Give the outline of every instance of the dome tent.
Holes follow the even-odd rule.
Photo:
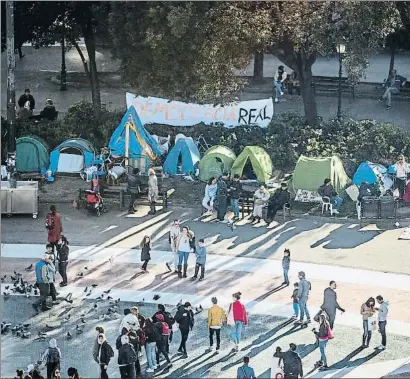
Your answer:
[[[49,149],[47,143],[42,139],[38,137],[34,136],[25,136],[17,139],[16,142],[16,168],[17,172],[40,172],[44,168],[46,169],[49,165]]]
[[[213,177],[217,178],[225,171],[230,171],[231,168],[236,158],[235,154],[232,150],[227,147],[220,145],[215,146],[207,150],[205,154],[199,163],[199,176],[202,181],[206,181]]]
[[[270,157],[266,151],[262,148],[258,146],[246,146],[240,155],[236,159],[231,169],[231,175],[239,174],[241,177],[243,173],[245,167],[249,162],[250,166],[258,181],[265,183],[269,180],[272,174],[273,170],[273,166]]]
[[[50,169],[53,174],[57,172],[64,173],[80,173],[85,168],[91,166],[95,158],[95,150],[93,145],[87,140],[80,138],[72,138],[63,142],[52,151],[50,155]]]
[[[178,172],[178,167],[180,161],[181,163],[181,173],[189,174],[188,172],[194,173],[196,164],[200,161],[200,154],[197,147],[192,139],[193,138],[179,138],[176,143],[170,151],[164,163],[163,168],[165,173],[172,175],[176,175]]]

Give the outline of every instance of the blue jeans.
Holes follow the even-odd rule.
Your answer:
[[[150,368],[154,368],[154,367],[156,364],[156,353],[155,355],[156,342],[147,342],[145,345],[146,354],[147,358],[147,363],[149,367]]]
[[[283,84],[280,82],[278,82],[274,81],[275,91],[275,98],[279,98],[281,96],[281,92]]]
[[[231,206],[235,217],[239,217],[240,212],[239,209],[239,199],[231,199]]]
[[[333,207],[334,209],[338,210],[343,202],[343,198],[336,196],[334,197],[332,197]]]
[[[234,342],[234,343],[239,344],[241,337],[242,330],[244,325],[244,323],[240,321],[235,321],[235,325],[233,326],[232,327],[232,338]]]
[[[296,317],[299,315],[299,303],[293,302],[293,306],[294,314]]]
[[[288,276],[289,268],[283,268],[283,272],[284,280],[288,285],[289,283],[289,278]]]
[[[300,317],[300,321],[303,321],[305,313],[306,313],[306,318],[309,319],[310,319],[310,315],[307,306],[307,298],[301,298],[299,299]]]
[[[188,265],[188,262],[189,252],[186,252],[178,251],[178,265],[181,266],[184,261],[184,265]]]
[[[328,340],[319,340],[319,347],[321,355],[321,361],[325,367],[326,366],[327,366],[326,350],[326,347]]]

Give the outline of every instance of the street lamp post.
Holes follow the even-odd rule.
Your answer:
[[[63,19],[62,30],[61,48],[62,58],[61,68],[60,81],[60,89],[61,91],[65,91],[67,90],[67,86],[66,79],[67,77],[65,59],[65,24]]]
[[[337,118],[340,120],[342,117],[341,103],[342,97],[342,62],[343,56],[345,52],[346,47],[344,43],[339,43],[337,46],[337,51],[339,55],[339,76],[338,97],[338,103]]]

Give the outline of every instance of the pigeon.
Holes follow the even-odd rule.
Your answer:
[[[64,300],[69,303],[72,304],[73,302],[72,297],[72,293],[71,293],[67,294],[67,295]]]
[[[85,265],[84,270],[88,270],[88,267],[86,266]]]
[[[98,308],[97,307],[97,303],[94,304],[94,309]]]
[[[45,325],[46,329],[53,330],[56,328],[53,326],[51,326],[47,324]]]
[[[71,335],[70,331],[68,331],[66,336],[68,339],[72,338],[72,333]]]
[[[27,271],[29,271],[33,269],[33,264],[30,264],[29,266],[24,269]]]
[[[91,295],[92,291],[90,290],[86,295],[87,297]]]
[[[83,313],[79,316],[82,318],[85,317],[85,313]]]
[[[109,289],[103,292],[106,294],[110,293],[111,289]]]
[[[10,297],[10,294],[6,292],[3,292],[4,299],[6,299]]]
[[[107,300],[112,300],[113,299],[110,295],[109,297],[108,295]]]
[[[11,279],[14,283],[17,279],[17,278],[12,276],[11,275]]]
[[[31,337],[31,333],[29,332],[23,332],[21,336],[23,338],[27,339]]]
[[[32,325],[30,324],[26,324],[28,323],[24,324],[23,325],[24,328],[28,328]]]
[[[76,275],[79,277],[83,277],[83,273],[81,272],[80,272]]]
[[[99,296],[95,299],[98,301],[102,301],[103,299],[103,297],[101,296]]]
[[[92,284],[93,289],[94,288],[98,286],[98,284]]]
[[[159,300],[160,296],[161,295],[155,294],[153,298],[154,301]]]
[[[46,337],[42,336],[40,336],[36,338],[35,341],[40,342],[42,342],[46,340]]]
[[[86,286],[84,290],[84,293],[86,293],[88,289],[88,286]]]
[[[199,311],[203,311],[203,309],[201,305],[199,305]]]
[[[47,333],[42,332],[38,332],[38,336],[41,337],[41,336],[46,337],[47,335]]]

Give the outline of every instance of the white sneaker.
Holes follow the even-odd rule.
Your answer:
[[[278,103],[278,98],[275,98],[275,103]]]
[[[157,365],[155,365],[154,368],[154,370],[157,370],[159,366]]]
[[[285,95],[284,94],[281,90],[281,96]]]
[[[339,211],[337,209],[333,209],[333,213],[335,214],[339,214]]]
[[[156,371],[152,368],[149,368],[145,371],[148,373],[153,373]]]
[[[376,347],[376,350],[384,350],[387,348],[383,345],[379,345],[381,346]]]

